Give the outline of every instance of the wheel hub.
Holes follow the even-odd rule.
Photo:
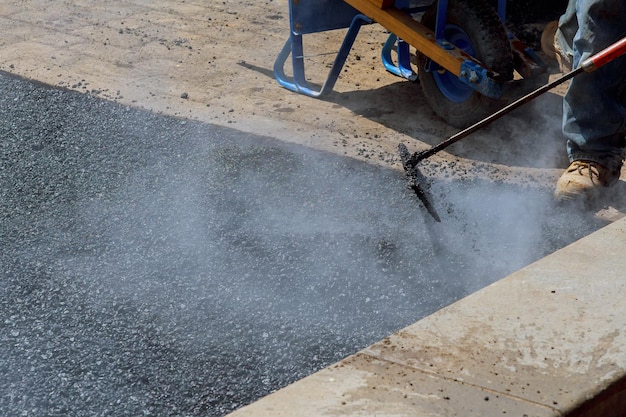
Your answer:
[[[430,66],[430,70],[439,89],[446,98],[454,102],[463,102],[469,98],[474,92],[472,88],[459,79],[456,75],[442,69],[438,65],[431,61]],[[451,24],[447,24],[445,30],[445,36],[446,40],[473,57],[475,57],[476,53],[469,37],[463,29],[456,25]]]

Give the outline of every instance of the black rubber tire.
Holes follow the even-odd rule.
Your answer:
[[[505,29],[495,10],[483,0],[449,0],[447,15],[447,23],[455,25],[463,30],[471,42],[477,59],[490,69],[499,74],[498,81],[506,82],[513,78],[514,60],[509,40]],[[502,106],[502,102],[475,92],[464,101],[456,102],[448,99],[439,88],[431,72],[427,72],[424,68],[429,65],[429,59],[418,51],[417,55],[419,79],[426,100],[434,112],[452,126],[459,128],[464,128],[486,117]],[[426,11],[422,19],[424,25],[434,30],[436,18],[436,0],[431,7]]]

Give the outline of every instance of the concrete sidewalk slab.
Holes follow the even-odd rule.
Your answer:
[[[304,417],[315,416],[447,416],[482,417],[495,414],[486,413],[496,409],[502,415],[543,417],[554,415],[552,408],[530,403],[475,386],[444,378],[362,353],[358,353],[336,365],[308,377],[256,403],[231,414],[232,417],[264,416],[289,417],[296,415]]]

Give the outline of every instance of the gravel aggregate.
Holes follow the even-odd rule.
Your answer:
[[[358,350],[602,226],[587,213],[554,207],[549,191],[483,181],[434,181],[431,190],[443,221],[435,225],[395,171],[255,135],[143,111],[84,94],[49,87],[0,73],[0,334],[0,416],[220,416],[303,377]]]

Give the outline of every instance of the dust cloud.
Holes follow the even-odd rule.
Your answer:
[[[435,225],[407,188],[400,172],[240,132],[162,116],[98,100],[94,97],[38,86],[21,80],[0,76],[4,94],[0,99],[0,127],[2,135],[0,253],[0,341],[0,414],[75,415],[222,415],[324,367],[581,237],[598,227],[585,213],[556,210],[547,191],[477,180],[461,182],[433,180],[432,191],[443,221]]]

